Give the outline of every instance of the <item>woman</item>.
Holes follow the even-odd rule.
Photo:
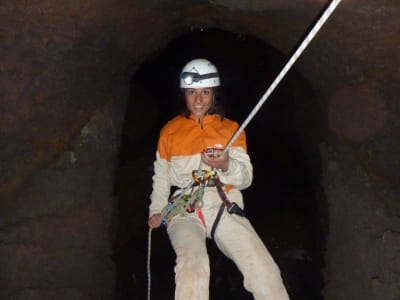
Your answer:
[[[228,151],[223,151],[223,147],[227,144],[238,128],[238,124],[216,113],[215,90],[220,84],[219,74],[215,66],[206,59],[194,59],[185,65],[181,74],[180,85],[184,94],[187,111],[168,122],[161,130],[154,166],[153,187],[148,224],[150,228],[158,228],[163,222],[167,222],[167,231],[176,255],[175,279],[176,285],[175,300],[209,300],[209,282],[210,274],[209,259],[206,247],[206,238],[213,238],[221,251],[235,263],[244,277],[244,287],[257,299],[280,300],[289,299],[281,278],[279,269],[261,240],[248,220],[242,213],[243,201],[240,190],[247,188],[252,183],[252,165],[246,150],[246,138],[243,132]],[[179,189],[174,192],[174,197],[168,202],[170,190],[174,185]],[[186,210],[177,210],[182,202]]]

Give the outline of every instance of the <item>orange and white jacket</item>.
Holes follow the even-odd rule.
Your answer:
[[[238,123],[218,115],[205,115],[201,120],[191,117],[187,117],[179,115],[168,122],[161,130],[154,165],[153,190],[150,197],[151,201],[149,212],[150,216],[161,212],[163,208],[167,205],[171,186],[175,186],[182,188],[189,186],[193,182],[192,171],[199,169],[201,158],[201,154],[207,147],[222,148],[226,145],[239,127]],[[253,174],[253,168],[247,150],[245,133],[243,131],[228,151],[230,159],[229,168],[226,172],[219,171],[218,174],[222,183],[234,186],[229,193],[239,193],[241,198],[240,190],[244,189],[251,185]],[[204,199],[204,208],[210,205],[216,205],[218,206],[222,203],[217,196],[215,187],[206,188]],[[201,169],[206,170],[211,168],[203,163]],[[211,193],[215,194],[211,198],[206,195]]]

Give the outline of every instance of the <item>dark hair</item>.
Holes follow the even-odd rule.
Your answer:
[[[218,89],[215,87],[213,87],[214,97],[212,105],[208,112],[206,114],[210,115],[211,114],[215,114],[220,116],[220,117],[222,121],[225,117],[225,114],[221,106],[217,103]],[[185,110],[184,108],[183,115],[187,118],[189,118],[190,114],[190,113],[185,104]],[[183,97],[183,100],[186,101],[184,95],[184,90],[186,89],[181,89]]]

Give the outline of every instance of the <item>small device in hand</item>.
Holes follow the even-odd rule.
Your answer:
[[[217,156],[216,151],[215,153],[216,148],[210,147],[208,147],[205,151],[206,155],[210,157],[215,157]]]

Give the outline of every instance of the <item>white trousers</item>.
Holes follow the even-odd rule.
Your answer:
[[[255,300],[289,300],[288,295],[281,278],[280,271],[267,249],[247,218],[229,214],[225,209],[214,235],[214,239],[219,249],[234,262],[244,277],[244,287],[253,294]],[[175,270],[175,279],[176,285],[175,300],[209,300],[209,282],[210,274],[209,259],[206,247],[206,238],[210,236],[210,231],[219,207],[203,210],[206,226],[202,223],[195,212],[184,217],[180,216],[173,218],[167,228],[170,240],[177,256]]]

